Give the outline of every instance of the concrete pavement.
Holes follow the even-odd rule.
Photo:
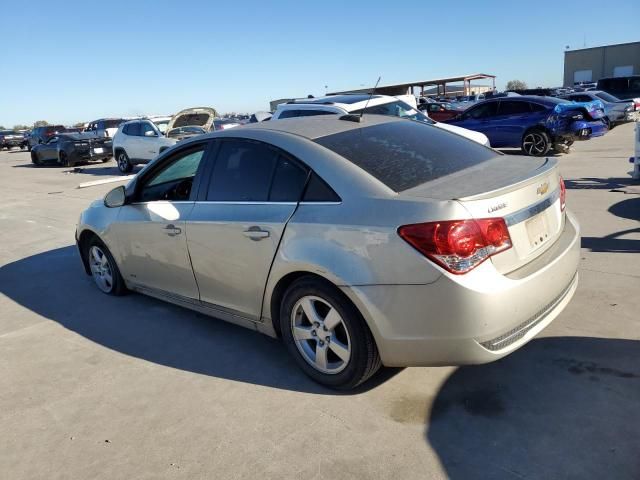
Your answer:
[[[558,157],[568,188],[568,205],[582,222],[583,246],[579,288],[571,304],[543,334],[516,353],[493,364],[460,368],[414,368],[386,371],[354,394],[337,394],[311,383],[295,366],[277,340],[139,295],[116,298],[102,295],[83,272],[73,244],[75,224],[81,210],[114,185],[77,190],[76,184],[117,174],[114,162],[83,167],[79,174],[65,168],[32,168],[28,152],[0,152],[0,461],[1,478],[20,479],[186,478],[191,479],[320,478],[589,479],[594,478],[640,479],[640,187],[626,175],[633,146],[632,125],[622,125],[601,138],[575,144],[570,154]]]

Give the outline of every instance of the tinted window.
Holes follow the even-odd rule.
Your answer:
[[[618,102],[619,100],[618,98],[606,92],[599,92],[594,94],[601,99],[606,101],[609,102]]]
[[[547,110],[547,107],[544,106],[539,104],[534,103],[530,103],[530,107],[533,112],[542,112]]]
[[[141,129],[139,121],[128,125],[128,129],[127,134],[133,136],[137,136],[141,135]]]
[[[307,176],[307,171],[302,168],[287,158],[280,156],[278,160],[269,195],[269,200],[276,202],[297,202],[300,198]]]
[[[303,201],[308,202],[339,202],[341,199],[323,180],[314,173],[311,176],[304,194]]]
[[[143,137],[146,133],[147,132],[152,132],[155,136],[156,132],[151,123],[152,122],[140,122],[141,133],[140,133]]]
[[[207,195],[207,200],[218,201],[267,201],[269,194],[269,189],[279,153],[263,144],[238,140],[222,141],[215,163]]]
[[[531,112],[528,102],[512,101],[501,101],[499,108],[499,115],[516,115],[523,114]]]
[[[337,114],[334,112],[319,110],[284,110],[280,115],[279,119],[287,118],[302,117],[309,116],[332,115]]]
[[[478,119],[491,117],[496,115],[497,111],[498,102],[492,101],[494,102],[490,102],[476,106],[465,113],[465,118],[469,118]]]
[[[496,152],[475,142],[435,127],[416,122],[393,122],[355,129],[319,138],[315,142],[339,154],[396,191],[402,191],[435,179],[484,162],[496,156]]]

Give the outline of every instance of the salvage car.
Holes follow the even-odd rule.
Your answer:
[[[603,91],[593,90],[574,93],[567,95],[563,98],[576,102],[584,102],[601,101],[604,107],[605,114],[604,118],[609,128],[611,128],[622,123],[634,121],[637,117],[634,102],[630,100],[621,100],[614,96]]]
[[[41,166],[54,163],[60,166],[71,167],[75,165],[92,161],[108,162],[112,157],[111,140],[106,138],[96,138],[94,135],[85,133],[63,133],[57,134],[48,139],[46,143],[34,146],[31,150],[31,159],[33,164],[37,166]]]
[[[278,105],[270,121],[292,118],[322,115],[339,114],[349,114],[358,115],[362,113],[388,115],[423,122],[468,138],[489,147],[489,140],[485,134],[452,125],[435,122],[426,115],[404,101],[392,96],[359,94],[346,94],[342,95],[330,95],[318,98],[295,100]]]
[[[585,140],[605,134],[608,130],[604,117],[604,108],[601,102],[577,103],[552,97],[520,96],[485,100],[475,105],[461,114],[448,121],[448,123],[472,130],[484,133],[489,139],[493,148],[521,148],[526,155],[537,156],[545,156],[552,149],[559,152],[566,151],[575,140]]]
[[[460,114],[465,108],[465,106],[460,106],[456,104],[446,103],[427,103],[418,105],[419,110],[425,112],[433,120],[439,122],[443,122],[451,119]]]
[[[183,110],[175,114],[167,126],[165,135],[169,138],[174,138],[178,140],[182,140],[186,138],[215,130],[215,126],[214,121],[218,119],[218,113],[214,108],[208,107],[191,107]],[[197,128],[184,128],[186,127],[199,127]]]
[[[85,271],[104,294],[121,295],[130,289],[276,337],[281,337],[298,366],[314,380],[332,388],[350,389],[366,381],[382,366],[427,366],[474,364],[495,361],[526,344],[560,314],[576,291],[580,250],[579,226],[565,205],[565,190],[556,159],[508,156],[430,124],[388,116],[366,114],[357,121],[354,115],[330,115],[258,123],[184,140],[162,154],[125,185],[114,189],[81,213],[75,236]]]
[[[27,147],[28,141],[23,133],[17,131],[9,130],[2,130],[0,133],[0,149],[5,148],[10,149],[14,147],[18,147],[22,149]]]
[[[28,142],[27,147],[30,151],[34,146],[42,143],[46,143],[50,138],[57,134],[65,131],[66,129],[64,125],[49,125],[47,126],[42,126],[36,127],[32,130],[27,139]]]

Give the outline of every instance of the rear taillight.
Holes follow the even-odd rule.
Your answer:
[[[493,255],[511,248],[512,244],[506,223],[503,218],[486,218],[488,219],[444,221],[407,225],[399,227],[398,234],[413,247],[428,258],[452,273],[461,274],[468,272]]]
[[[566,206],[566,187],[564,181],[562,177],[560,177],[560,205],[561,211],[564,211]]]

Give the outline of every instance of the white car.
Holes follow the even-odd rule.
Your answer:
[[[160,153],[170,147],[177,143],[177,139],[164,137],[164,135],[152,121],[147,119],[139,119],[126,122],[122,124],[113,137],[113,153],[119,169],[121,173],[128,173],[132,171],[134,165],[148,163]]]
[[[317,98],[296,100],[278,105],[276,110],[271,119],[272,120],[309,116],[332,114],[361,114],[366,105],[366,114],[377,114],[411,119],[432,124],[437,127],[470,139],[486,146],[491,146],[488,137],[482,133],[443,123],[433,121],[424,114],[404,101],[392,96],[378,95],[369,96],[368,94],[347,94],[343,95],[333,95]]]

